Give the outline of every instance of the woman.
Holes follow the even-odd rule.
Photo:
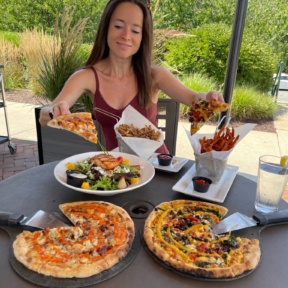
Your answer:
[[[110,0],[104,10],[98,29],[92,52],[84,68],[76,72],[68,79],[60,93],[50,106],[43,108],[40,115],[40,124],[45,127],[50,119],[49,114],[52,108],[54,117],[71,113],[69,109],[83,93],[88,94],[93,102],[94,114],[100,125],[105,137],[105,146],[108,151],[118,146],[114,128],[117,120],[121,118],[122,112],[128,105],[132,106],[157,126],[157,119],[156,121],[158,94],[160,90],[176,101],[190,106],[192,102],[198,98],[214,99],[224,102],[223,97],[213,91],[207,93],[197,93],[183,85],[175,76],[165,69],[151,64],[153,40],[153,26],[149,0]],[[164,144],[156,152],[168,153],[167,149]]]

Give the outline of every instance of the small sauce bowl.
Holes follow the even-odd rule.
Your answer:
[[[157,157],[159,165],[164,166],[169,166],[171,164],[173,157],[173,155],[169,154],[161,153],[163,154],[158,154]]]
[[[79,187],[80,188],[83,182],[87,179],[87,175],[86,175],[81,172],[77,170],[68,170],[66,171],[67,177],[67,184],[75,187]]]
[[[196,191],[202,193],[204,193],[208,191],[210,186],[212,182],[212,180],[208,178],[200,176],[196,176],[192,178],[194,189]]]

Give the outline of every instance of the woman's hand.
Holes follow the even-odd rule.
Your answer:
[[[55,118],[61,115],[67,115],[71,113],[69,109],[69,104],[65,101],[61,101],[56,104],[53,104],[45,107],[41,109],[40,114],[39,122],[42,127],[46,127],[48,122],[51,120],[51,115]]]
[[[211,91],[206,94],[206,99],[210,101],[212,100],[216,100],[222,103],[224,103],[225,102],[223,96],[218,93],[219,92],[213,91]]]

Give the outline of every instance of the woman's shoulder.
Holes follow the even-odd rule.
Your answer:
[[[93,73],[92,69],[88,68],[83,68],[76,71],[71,75],[67,81],[66,85],[70,85],[74,86],[75,85],[83,88],[83,90],[90,91],[94,91],[95,89],[95,82]]]
[[[71,76],[72,77],[83,77],[91,74],[92,73],[92,69],[89,67],[85,68],[82,68],[74,72]]]
[[[168,70],[163,67],[157,65],[153,65],[151,68],[151,72],[152,80],[154,83],[154,85],[157,85],[163,81],[167,81],[167,75],[168,77],[171,73]]]
[[[159,76],[157,77],[161,76],[166,75],[171,73],[166,69],[165,68],[158,65],[152,65],[151,68],[151,73],[153,78]]]

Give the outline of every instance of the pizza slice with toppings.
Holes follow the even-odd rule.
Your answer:
[[[50,120],[47,125],[50,127],[54,128],[63,129],[70,132],[74,133],[80,136],[93,143],[97,143],[98,140],[97,135],[98,134],[94,123],[92,118],[92,114],[88,112],[80,112],[76,113],[72,113],[68,115],[62,115],[57,117]]]
[[[202,99],[198,99],[192,103],[189,110],[189,122],[191,122],[190,134],[192,135],[196,133],[205,123],[206,122],[214,116],[223,111],[226,111],[230,106],[230,104],[220,102],[216,100],[211,100],[210,102],[206,100]]]

